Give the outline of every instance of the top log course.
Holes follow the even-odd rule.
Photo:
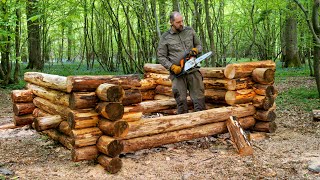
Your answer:
[[[98,88],[100,84],[108,83],[122,86],[123,89],[130,89],[136,87],[140,87],[141,85],[139,76],[137,75],[131,74],[133,75],[111,75],[91,76],[68,76],[67,79],[67,92],[78,91],[94,91]]]
[[[216,67],[206,67],[204,68],[200,68],[200,71],[204,78],[224,78],[224,73],[223,75],[224,68]],[[168,74],[169,76],[169,71],[164,68],[161,64],[151,64],[147,63],[144,65],[144,69],[145,73],[149,73],[164,74]]]
[[[271,60],[266,60],[266,61],[248,62],[243,63],[231,64],[227,65],[224,71],[224,73],[225,77],[231,79],[238,78],[247,77],[251,75],[254,69],[259,68],[269,68],[273,70],[275,70],[276,66],[275,62],[274,62]]]
[[[27,82],[35,84],[40,86],[62,91],[67,92],[67,77],[49,74],[42,73],[38,72],[26,72],[24,75],[24,80]]]
[[[32,102],[34,97],[34,96],[31,90],[13,90],[11,93],[11,99],[13,103],[23,103]]]

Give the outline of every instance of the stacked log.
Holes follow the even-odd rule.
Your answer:
[[[34,95],[31,90],[13,90],[11,93],[11,99],[13,104],[13,108],[14,116],[13,118],[15,127],[16,126],[21,126],[31,124],[33,123],[34,116],[32,115],[34,108],[35,110],[35,104],[34,106],[33,101]]]

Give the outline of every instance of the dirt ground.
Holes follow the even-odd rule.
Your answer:
[[[311,113],[302,111],[299,107],[287,110],[277,106],[277,117],[276,122],[278,126],[276,133],[271,134],[269,139],[258,141],[253,141],[254,155],[247,157],[240,157],[236,152],[229,139],[229,135],[225,134],[172,144],[149,150],[144,150],[122,156],[123,166],[120,172],[114,175],[106,173],[101,166],[92,161],[80,162],[71,162],[71,153],[61,145],[27,127],[10,130],[0,130],[0,179],[83,179],[87,180],[94,179],[195,179],[308,179],[320,179],[320,174],[311,171],[307,168],[311,163],[320,162],[320,122],[312,122]],[[0,125],[13,121],[9,92],[0,89]],[[304,86],[314,86],[314,80],[310,78],[295,78],[284,79],[277,88],[281,92],[291,87]],[[4,175],[4,170],[10,170],[12,175]]]

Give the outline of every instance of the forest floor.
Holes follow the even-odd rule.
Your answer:
[[[25,127],[9,130],[0,130],[0,174],[0,179],[81,179],[87,180],[92,179],[206,179],[320,179],[320,174],[307,169],[312,163],[320,165],[320,122],[312,121],[311,112],[302,111],[298,104],[295,108],[288,108],[277,107],[276,113],[277,117],[276,121],[278,128],[275,133],[269,134],[270,138],[259,141],[253,141],[254,155],[246,157],[239,156],[230,142],[228,133],[164,146],[148,150],[142,150],[132,154],[128,154],[122,157],[123,165],[121,171],[114,175],[106,173],[101,166],[92,161],[80,162],[72,162],[70,151],[32,129]],[[8,91],[0,89],[0,125],[13,121],[10,97]],[[314,79],[303,77],[292,77],[278,82],[276,86],[280,93],[293,87],[304,86],[314,86]],[[7,173],[12,175],[1,175]]]

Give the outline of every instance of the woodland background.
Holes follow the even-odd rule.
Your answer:
[[[224,66],[229,63],[237,61],[247,61],[271,59],[279,62],[283,68],[307,66],[310,76],[316,76],[316,82],[319,82],[320,32],[318,17],[319,0],[310,1],[302,0],[275,0],[271,1],[265,0],[183,0],[157,0],[58,0],[0,0],[0,53],[1,57],[0,76],[0,82],[4,88],[8,84],[18,83],[24,71],[44,71],[55,66],[68,67],[67,72],[55,72],[64,76],[69,73],[82,74],[81,70],[92,74],[125,73],[141,73],[143,65],[150,62],[157,63],[156,52],[160,35],[169,29],[169,13],[175,10],[180,11],[184,16],[185,25],[192,26],[203,42],[204,52],[213,51],[215,56],[205,61],[202,66]],[[320,83],[316,83],[319,90]]]

